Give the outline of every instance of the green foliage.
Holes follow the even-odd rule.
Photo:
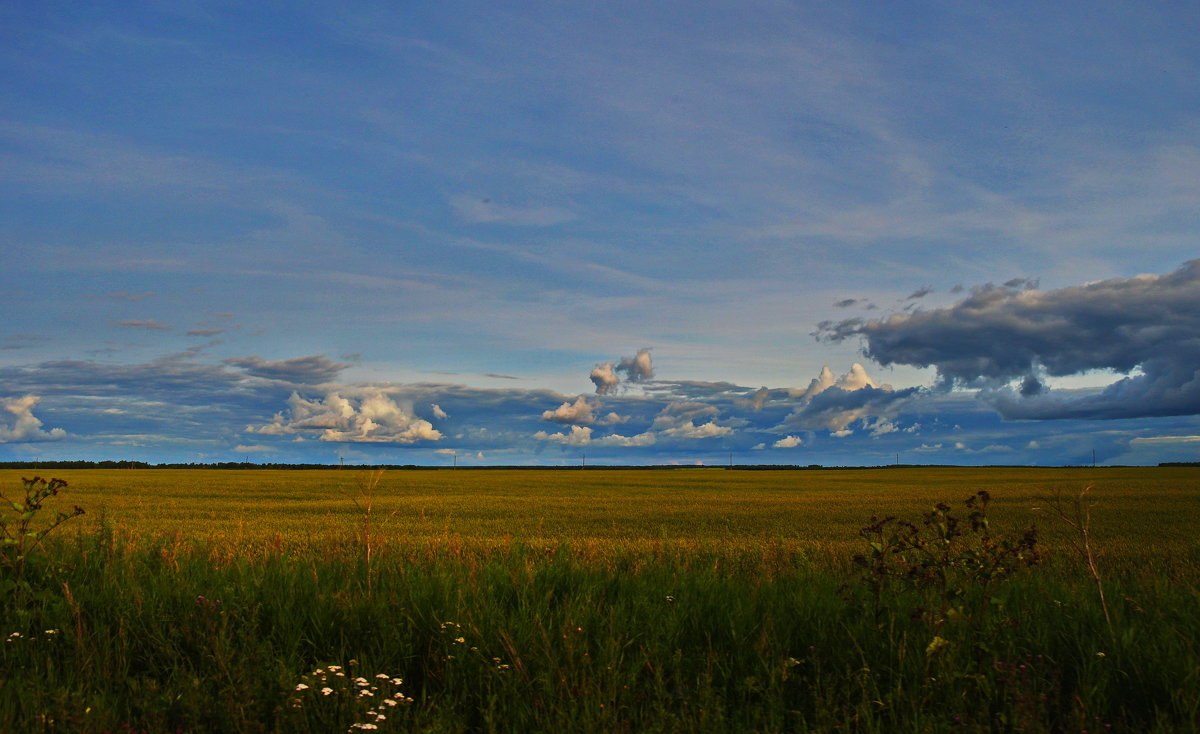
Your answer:
[[[1110,545],[1118,530],[1154,526],[1163,505],[1181,517],[1196,510],[1194,470],[1153,502],[1127,504],[1119,527],[1098,516],[1095,531],[1110,556],[1111,637],[1098,598],[1074,555],[1056,554],[1025,571],[1043,541],[1024,546],[1020,510],[1045,487],[989,484],[992,500],[919,514],[945,486],[901,471],[889,475],[913,483],[882,491],[885,472],[781,474],[762,472],[404,473],[402,493],[382,479],[372,495],[378,524],[336,492],[349,477],[332,472],[256,473],[165,473],[136,470],[102,479],[125,490],[103,494],[71,475],[73,492],[121,510],[74,524],[75,535],[53,534],[24,574],[47,595],[32,602],[0,593],[0,685],[0,732],[344,732],[348,730],[423,732],[896,732],[1190,731],[1200,719],[1199,686],[1200,552],[1169,534],[1140,532],[1141,545]],[[863,553],[866,566],[850,563],[868,500],[890,515],[917,517],[912,530],[888,520]],[[139,509],[143,497],[153,498],[157,513]],[[287,522],[311,529],[291,536]],[[785,525],[803,515],[803,531]]]
[[[65,480],[55,478],[47,481],[38,476],[31,479],[23,479],[23,496],[14,500],[0,494],[0,566],[19,579],[23,576],[29,554],[53,531],[71,518],[84,514],[84,510],[77,506],[68,512],[59,511],[48,521],[39,521],[44,502],[58,495],[59,491],[68,485]]]
[[[965,518],[955,514],[949,505],[939,502],[916,523],[890,516],[884,518],[872,517],[870,524],[860,529],[859,534],[868,542],[869,552],[854,555],[853,562],[864,571],[864,579],[879,599],[890,583],[898,583],[913,589],[932,592],[933,596],[944,603],[955,603],[973,588],[984,591],[983,601],[989,601],[989,589],[1022,568],[1036,565],[1041,559],[1037,546],[1037,530],[1033,526],[1019,534],[992,535],[987,514],[991,499],[989,491],[981,490],[964,502]]]

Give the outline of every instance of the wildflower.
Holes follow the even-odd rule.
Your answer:
[[[44,634],[48,635],[52,635],[56,634],[60,632],[60,630],[56,629],[46,629],[48,630],[44,630]]]
[[[309,689],[308,685],[304,683],[298,683],[295,688],[296,691],[304,691]]]
[[[341,666],[334,665],[330,665],[327,669],[331,672],[335,672],[342,670]]]
[[[333,689],[329,687],[323,687],[320,692],[325,696],[329,696],[333,693]]]
[[[374,693],[369,690],[364,690],[359,690],[358,698],[368,697],[373,697]]]
[[[667,595],[665,598],[667,603],[674,603],[676,598],[672,595]]]
[[[390,707],[395,707],[398,703],[392,699],[383,699],[382,703]]]
[[[388,674],[384,673],[380,673],[374,676],[377,679],[383,680],[387,680],[391,677]]]
[[[461,643],[459,644],[465,643],[465,638],[460,636],[454,640],[457,643]]]
[[[1102,659],[1106,657],[1106,654],[1103,652],[1097,652],[1095,657]]]
[[[358,677],[353,680],[355,684],[360,687],[365,687],[369,685],[369,682],[364,677]]]
[[[403,679],[398,677],[390,680],[390,683],[393,685],[398,686],[403,684]]]
[[[325,675],[325,671],[323,669],[319,668],[315,670],[311,674],[315,676],[320,675]]]

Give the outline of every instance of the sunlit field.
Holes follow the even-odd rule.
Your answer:
[[[1200,614],[1200,468],[899,468],[868,470],[364,470],[96,470],[49,471],[69,484],[44,503],[41,520],[79,504],[86,513],[63,523],[22,563],[3,566],[0,725],[2,731],[634,731],[1187,731],[1200,729]],[[873,517],[911,519],[922,544],[903,552],[893,523],[878,537],[859,534]],[[2,470],[0,486],[11,501],[31,471]],[[991,496],[984,525],[963,502],[982,490]],[[1053,511],[1090,522],[1082,532]],[[939,502],[950,506],[935,518],[924,516]]]
[[[860,548],[857,531],[873,515],[917,515],[939,501],[956,502],[981,489],[994,494],[993,519],[1003,526],[1041,525],[1046,543],[1057,546],[1064,529],[1034,511],[1057,493],[1072,494],[1089,485],[1095,507],[1094,532],[1114,564],[1137,563],[1156,558],[1181,559],[1195,549],[1200,517],[1200,468],[1041,469],[1037,468],[902,468],[863,470],[732,471],[722,469],[456,470],[289,470],[267,471],[143,469],[133,470],[60,470],[52,473],[70,482],[66,499],[88,510],[74,529],[94,528],[102,522],[132,541],[166,537],[243,548],[284,545],[289,548],[346,544],[362,532],[367,500],[371,501],[372,534],[377,548],[423,549],[445,545],[490,548],[512,542],[594,549],[600,553],[658,546],[748,551],[764,546],[803,550],[814,564],[839,564]],[[13,487],[30,471],[0,470],[0,486]]]

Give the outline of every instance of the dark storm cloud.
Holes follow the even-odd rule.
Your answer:
[[[255,354],[251,356],[225,359],[222,363],[243,369],[247,374],[262,378],[300,384],[315,384],[332,381],[339,373],[351,365],[332,360],[324,355],[314,355],[278,360],[265,360]]]
[[[817,338],[836,342],[855,337],[864,339],[864,354],[883,365],[935,366],[943,386],[985,387],[984,395],[1008,418],[1114,418],[1200,414],[1200,260],[1190,261],[1172,273],[1121,278],[1047,291],[1028,290],[1029,281],[1020,281],[1021,288],[987,285],[973,289],[969,297],[949,307],[870,320],[854,319],[819,324]],[[1062,377],[1102,369],[1133,374],[1092,395],[1063,397],[1044,389],[1043,376]],[[1021,381],[1019,392],[1007,386],[1014,381]]]

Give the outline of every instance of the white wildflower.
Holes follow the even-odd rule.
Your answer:
[[[309,689],[308,685],[304,683],[298,683],[295,688],[296,691],[304,691]]]

